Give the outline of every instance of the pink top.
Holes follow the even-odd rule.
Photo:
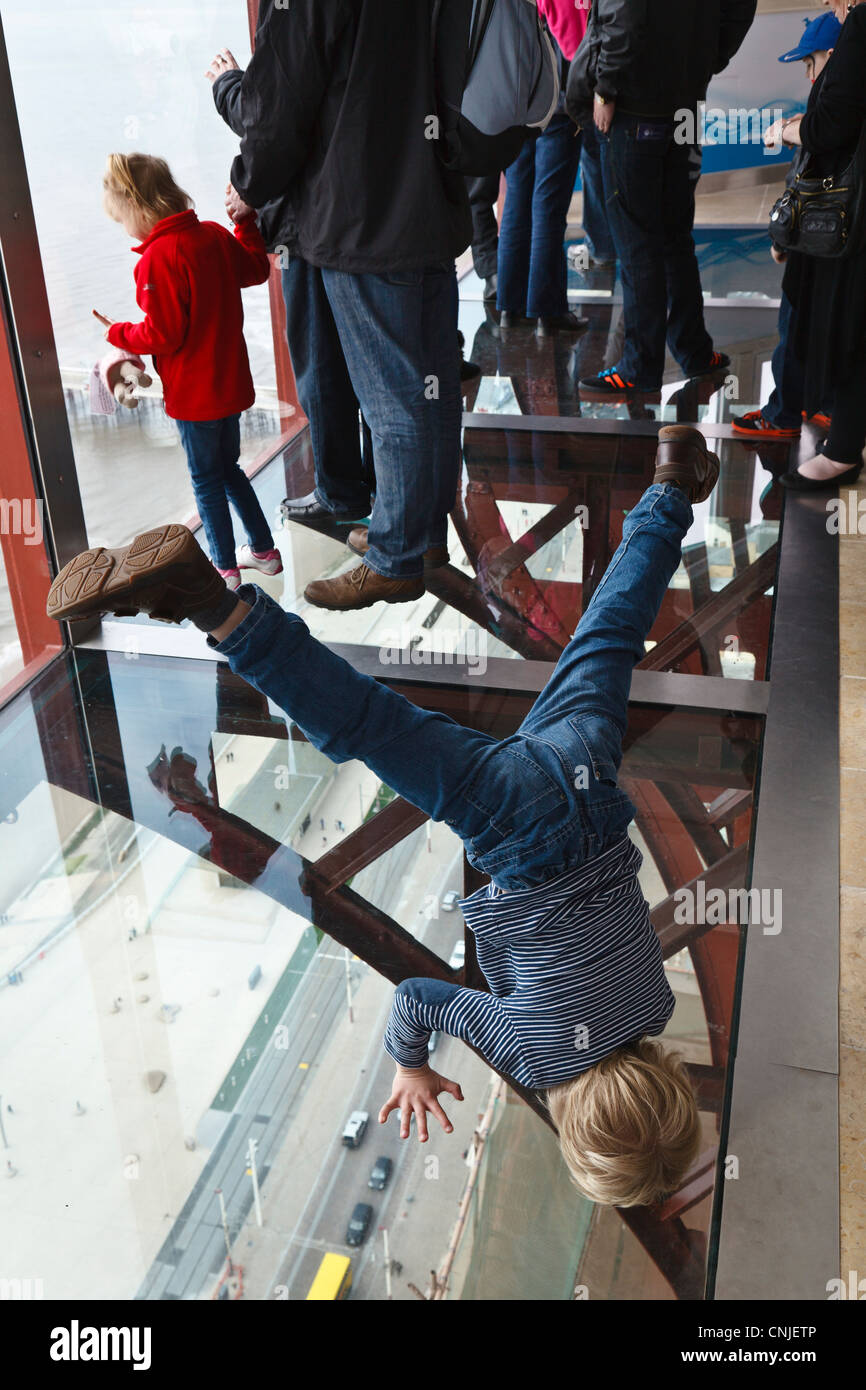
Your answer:
[[[565,57],[570,62],[574,57],[586,31],[588,21],[589,3],[584,4],[579,0],[537,0],[539,10],[547,21],[549,28]]]

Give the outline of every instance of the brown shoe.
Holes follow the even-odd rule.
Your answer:
[[[333,579],[313,581],[304,589],[304,596],[308,602],[316,606],[335,610],[351,610],[364,608],[381,601],[392,603],[404,602],[420,598],[425,592],[424,578],[392,579],[381,576],[363,563]]]
[[[80,553],[60,571],[50,588],[46,608],[49,617],[66,621],[107,613],[124,616],[146,613],[158,620],[178,623],[195,611],[218,604],[225,591],[225,581],[212,565],[187,528],[175,524],[156,528],[135,538],[129,546],[115,550],[97,548]]]
[[[695,428],[679,425],[672,425],[660,428],[654,483],[676,485],[687,495],[692,503],[701,502],[707,499],[718,481],[720,469],[718,456],[708,450],[702,433]]]
[[[350,531],[346,540],[347,545],[355,554],[364,555],[369,548],[368,537],[368,528],[364,526],[356,526]],[[426,551],[423,560],[425,571],[442,567],[448,564],[450,558],[446,546],[432,547]]]

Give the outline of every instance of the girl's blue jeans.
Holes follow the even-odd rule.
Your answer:
[[[271,530],[252,485],[238,462],[240,454],[240,415],[233,415],[210,421],[176,421],[186,455],[196,503],[208,544],[211,560],[220,569],[236,568],[234,530],[229,506],[230,502],[238,514],[252,550],[261,552],[273,549],[274,543]]]
[[[681,555],[681,544],[693,517],[685,493],[668,485],[652,485],[625,519],[622,541],[541,695],[515,734],[502,739],[460,725],[444,714],[423,710],[372,677],[362,674],[315,639],[299,616],[285,612],[255,585],[242,586],[237,595],[253,606],[224,643],[208,642],[227,657],[232,669],[283,709],[316,747],[337,763],[359,758],[388,786],[434,818],[448,823],[464,841],[469,860],[504,890],[531,887],[580,865],[624,833],[633,815],[632,803],[617,786],[632,669],[645,653],[644,644]]]

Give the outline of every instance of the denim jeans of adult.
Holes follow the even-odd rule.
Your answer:
[[[455,505],[460,459],[461,404],[457,339],[458,294],[454,263],[383,273],[353,273],[323,268],[322,279],[337,327],[352,385],[371,431],[376,473],[376,497],[370,520],[365,564],[389,579],[421,576],[425,549],[446,543],[448,514]]]
[[[590,256],[596,261],[615,261],[616,252],[608,219],[604,190],[600,151],[594,123],[589,120],[582,128],[580,166],[583,200],[582,221],[585,245]]]
[[[641,389],[656,390],[661,385],[665,359],[665,341],[686,377],[706,369],[714,347],[704,324],[702,289],[692,233],[695,208],[695,188],[691,147],[674,139],[675,122],[647,119],[616,111],[610,131],[599,136],[607,212],[621,270],[623,293],[624,349],[616,370]]]
[[[796,309],[782,290],[778,324],[779,341],[772,357],[772,371],[774,382],[774,389],[766,406],[761,409],[764,417],[779,428],[800,428],[805,382],[805,368],[794,349],[796,338]]]
[[[581,864],[624,833],[634,811],[628,797],[616,786],[632,671],[680,558],[682,540],[692,521],[691,505],[679,489],[653,484],[625,520],[622,541],[544,690],[516,733],[504,739],[461,726],[443,714],[424,710],[350,665],[312,637],[302,619],[282,609],[255,585],[242,586],[237,595],[253,607],[217,650],[225,654],[233,670],[285,710],[317,748],[337,763],[360,758],[382,781],[437,820],[444,820],[463,838],[470,860],[504,889],[533,886]],[[398,674],[393,666],[383,667],[383,676]]]
[[[556,114],[542,134],[526,141],[516,161],[506,171],[507,190],[499,237],[497,308],[532,317],[555,317],[567,311],[567,268],[564,240],[568,209],[575,185],[581,141],[573,122],[566,114]]]
[[[315,467],[316,495],[320,504],[334,511],[354,512],[360,519],[368,514],[375,485],[372,443],[366,422],[362,422],[363,448],[358,433],[359,405],[352,384],[320,269],[293,255],[281,275],[286,317],[286,335],[300,404],[308,419]]]
[[[274,542],[270,527],[250,481],[239,465],[240,445],[239,414],[211,421],[176,421],[186,455],[195,498],[213,563],[222,570],[236,567],[234,530],[229,507],[230,502],[240,519],[252,549],[260,552],[273,548]]]

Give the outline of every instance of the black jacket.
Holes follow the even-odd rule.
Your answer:
[[[568,112],[580,124],[591,112],[595,92],[616,100],[618,110],[650,116],[671,116],[679,110],[694,109],[704,98],[711,78],[725,68],[740,46],[753,21],[758,0],[593,0],[586,35],[571,65],[567,93]]]
[[[291,252],[297,240],[297,221],[291,200],[287,194],[257,208],[259,229],[269,253]],[[212,89],[214,100],[220,116],[241,139],[245,133],[241,112],[241,85],[243,70],[233,69],[222,74],[213,82]]]
[[[841,259],[825,259],[801,255],[789,255],[783,282],[785,292],[797,310],[794,347],[807,367],[804,406],[810,414],[831,404],[836,383],[866,373],[866,248]],[[866,6],[858,6],[848,15],[827,65],[813,86],[800,129],[801,145],[812,156],[814,171],[820,175],[838,174],[848,166],[866,119]]]
[[[244,200],[257,209],[284,195],[290,196],[297,221],[297,251],[311,264],[354,272],[388,272],[449,262],[459,255],[471,241],[471,220],[464,178],[446,172],[437,158],[430,119],[434,111],[430,0],[292,0],[286,9],[270,3],[257,31],[254,55],[243,76],[240,91],[241,149],[231,169],[231,182]],[[472,0],[448,0],[454,25],[464,25],[467,44]]]

